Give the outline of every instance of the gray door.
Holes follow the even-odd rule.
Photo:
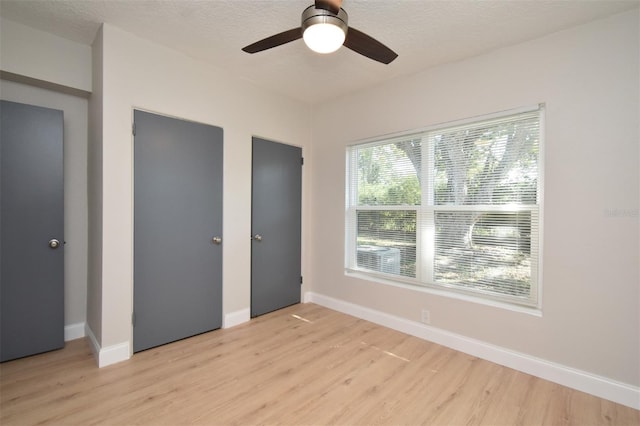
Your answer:
[[[139,351],[219,328],[222,323],[222,198],[223,133],[222,128],[157,115],[135,110],[134,172],[134,352]]]
[[[64,272],[63,117],[62,111],[4,101],[0,102],[0,147],[1,176],[0,209],[0,333],[0,362],[64,347]]]
[[[252,225],[251,292],[251,316],[253,317],[300,302],[301,270],[301,196],[302,152],[301,148],[256,138],[253,138],[252,161]]]

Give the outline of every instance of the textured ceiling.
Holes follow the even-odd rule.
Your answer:
[[[349,25],[369,34],[397,52],[400,56],[388,66],[374,62],[343,47],[333,54],[322,55],[309,51],[301,40],[253,55],[242,52],[242,47],[270,35],[299,26],[302,12],[313,0],[4,0],[0,0],[0,14],[4,18],[46,31],[83,44],[91,44],[101,22],[106,22],[141,37],[172,48],[273,91],[310,103],[318,102],[444,63],[463,59],[637,7],[640,0],[482,0],[451,0],[445,1],[423,0],[344,0],[343,7],[349,14]]]

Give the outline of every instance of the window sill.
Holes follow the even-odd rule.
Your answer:
[[[465,294],[412,284],[400,282],[380,276],[354,271],[345,270],[345,276],[351,278],[364,280],[392,286],[400,288],[439,296],[493,307],[538,317],[543,317],[541,308],[522,306],[483,298]]]

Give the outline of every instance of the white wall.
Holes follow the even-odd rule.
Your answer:
[[[100,253],[94,253],[89,261],[101,266],[100,283],[90,284],[91,288],[99,289],[102,309],[100,323],[90,325],[100,329],[100,336],[96,339],[107,359],[116,361],[122,359],[124,349],[129,350],[132,336],[131,320],[133,287],[132,258],[133,215],[132,204],[132,110],[137,108],[222,127],[224,132],[223,314],[228,315],[249,309],[250,300],[251,137],[255,135],[302,147],[305,156],[309,149],[311,121],[309,106],[265,91],[176,52],[142,39],[106,24],[93,46],[102,53],[101,113],[101,121],[100,135],[93,134],[91,143],[101,147],[102,169],[101,199],[94,206],[101,206],[102,223]],[[307,201],[303,199],[303,241],[305,234]],[[303,179],[304,191],[309,192],[309,182],[305,175]],[[119,352],[112,359],[109,354],[112,349]]]
[[[51,34],[4,19],[0,17],[0,70],[37,80],[89,92],[91,91],[91,47],[70,41]]]
[[[312,179],[312,292],[409,320],[419,321],[422,307],[430,310],[433,327],[633,386],[640,385],[639,215],[639,41],[638,10],[633,11],[456,63],[452,63],[314,107],[313,125],[314,167]],[[543,278],[542,317],[442,296],[417,289],[395,287],[344,275],[344,195],[345,145],[363,139],[539,103],[546,103]]]
[[[89,336],[97,347],[102,338],[102,236],[103,232],[102,221],[102,210],[103,158],[102,154],[103,148],[103,123],[102,116],[103,112],[102,43],[102,29],[99,29],[92,46],[92,92],[89,101],[89,140],[87,156],[88,219],[88,260],[87,303],[87,328]]]

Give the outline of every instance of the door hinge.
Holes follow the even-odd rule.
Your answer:
[[[304,157],[301,157],[301,165],[304,165]]]
[[[303,284],[303,278],[301,275],[300,280],[300,284]]]
[[[133,136],[136,136],[136,125],[134,121],[132,124],[132,132]]]
[[[136,317],[135,312],[132,312],[132,326],[135,327],[136,323]]]

